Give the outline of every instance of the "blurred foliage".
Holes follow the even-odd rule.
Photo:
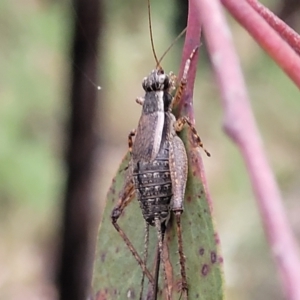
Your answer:
[[[5,24],[1,31],[1,44],[4,50],[1,56],[1,87],[2,99],[0,123],[1,135],[1,193],[5,197],[23,204],[39,205],[41,199],[50,202],[49,193],[55,186],[58,169],[51,149],[53,141],[48,135],[55,137],[52,118],[56,112],[53,104],[52,93],[56,87],[51,76],[51,61],[58,50],[57,38],[53,37],[53,31],[58,30],[57,21],[52,16],[58,15],[54,10],[51,14],[26,9],[19,16],[12,5],[4,1],[1,5],[1,18]],[[48,173],[44,172],[45,162],[49,166]],[[52,33],[48,28],[53,28]]]
[[[35,299],[52,298],[55,294],[51,280],[53,268],[52,251],[55,245],[52,240],[60,221],[59,203],[65,178],[62,162],[63,144],[63,127],[67,113],[66,106],[66,99],[68,87],[68,65],[67,50],[69,37],[70,6],[43,1],[18,1],[2,0],[0,4],[0,42],[1,46],[0,61],[0,179],[0,262],[1,266],[0,277],[0,299]]]
[[[64,128],[68,114],[69,76],[69,46],[72,20],[74,12],[70,0],[61,1],[49,0],[1,0],[0,5],[0,102],[0,266],[0,299],[55,299],[55,289],[52,280],[60,218],[60,206],[65,180],[63,157],[65,144]],[[284,299],[264,235],[255,201],[244,165],[237,150],[221,129],[222,115],[219,95],[209,65],[203,61],[202,54],[194,99],[196,111],[197,128],[207,148],[212,154],[212,159],[204,158],[204,162],[223,251],[228,300]],[[99,157],[99,181],[95,192],[100,211],[111,180],[127,148],[127,133],[137,125],[140,109],[133,99],[143,94],[140,81],[154,66],[154,59],[150,47],[146,1],[131,0],[123,5],[114,0],[106,2],[106,28],[103,36],[106,52],[104,65],[98,66],[104,80],[99,83],[106,100],[104,104],[106,114],[99,124],[104,145]],[[255,113],[269,159],[281,188],[290,221],[296,233],[300,237],[299,206],[300,154],[300,110],[299,91],[280,69],[272,62],[241,27],[229,17],[236,47],[239,54]],[[172,1],[152,1],[152,12],[154,39],[158,55],[162,54],[173,39],[173,18],[176,14],[176,8]],[[181,48],[178,42],[178,47],[174,47],[163,61],[164,70],[178,72]],[[279,1],[262,1],[274,7]]]

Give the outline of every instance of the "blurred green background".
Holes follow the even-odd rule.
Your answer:
[[[31,299],[58,299],[54,283],[57,246],[59,242],[62,204],[66,178],[64,160],[64,153],[67,139],[65,128],[69,113],[70,73],[72,62],[69,57],[73,22],[76,17],[71,1],[39,0],[1,0],[0,6],[0,300]],[[200,54],[199,69],[194,99],[195,105],[196,126],[206,147],[212,154],[211,158],[203,157],[207,178],[214,205],[214,213],[223,251],[227,299],[249,300],[284,299],[273,262],[265,238],[256,204],[245,168],[238,151],[222,130],[222,113],[218,91],[206,56],[203,50]],[[141,109],[135,102],[135,98],[143,94],[141,81],[155,66],[150,46],[146,2],[135,0],[119,3],[115,0],[105,2],[105,16],[103,40],[104,50],[103,63],[99,69],[102,81],[93,84],[102,86],[101,95],[103,111],[100,125],[102,146],[99,156],[99,169],[95,193],[95,201],[98,208],[95,212],[96,223],[92,233],[95,237],[105,198],[111,180],[127,148],[127,136],[129,131],[136,126]],[[254,111],[269,159],[281,189],[288,216],[295,233],[300,239],[300,102],[299,91],[286,76],[239,25],[229,17],[235,43],[246,79]],[[160,56],[174,39],[174,18],[178,13],[174,1],[152,1],[152,20],[156,50]],[[164,59],[163,66],[166,71],[178,72],[180,60],[180,41]],[[276,8],[279,1],[263,1],[271,8]]]

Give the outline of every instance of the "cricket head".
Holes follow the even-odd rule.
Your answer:
[[[155,91],[166,91],[170,88],[171,84],[170,77],[166,74],[164,72],[161,68],[159,68],[154,70],[147,76],[149,77],[145,77],[142,84],[143,88],[146,92]]]

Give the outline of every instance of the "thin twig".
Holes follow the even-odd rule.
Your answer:
[[[299,56],[300,54],[300,35],[291,28],[267,8],[256,0],[247,0],[247,1],[268,23],[276,32],[280,34],[280,35],[294,50]]]
[[[190,0],[189,3],[188,18],[186,35],[183,49],[181,62],[179,74],[179,78],[181,78],[183,74],[184,67],[187,60],[194,49],[200,45],[201,29],[201,25],[198,14],[197,16],[196,1],[194,0]],[[187,83],[184,95],[182,100],[179,104],[179,115],[186,115],[193,124],[194,124],[193,96],[193,92],[196,75],[198,56],[196,52],[190,66],[187,78]]]
[[[227,0],[220,0],[223,4],[233,16],[252,36],[260,45],[286,73],[300,89],[300,58],[289,45],[285,42],[283,40],[255,10],[251,7],[247,1]]]
[[[201,39],[201,20],[198,13],[197,9],[198,7],[197,0],[189,0],[188,19],[187,25],[187,29],[182,56],[179,74],[179,78],[181,78],[184,70],[185,64],[187,60],[190,56],[193,50],[197,47],[201,46],[200,37]],[[198,56],[199,52],[198,50],[191,63],[187,78],[187,83],[186,87],[181,103],[179,103],[178,114],[182,116],[183,115],[188,117],[192,124],[195,124],[193,102],[193,93],[196,76]],[[203,186],[205,194],[211,213],[213,209],[212,200],[208,188],[204,168],[203,162],[199,151],[195,151],[189,155],[194,155],[197,159],[196,173],[200,176]]]

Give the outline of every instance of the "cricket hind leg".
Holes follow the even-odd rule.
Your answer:
[[[152,286],[148,288],[148,292],[146,298],[143,300],[157,300],[159,290],[158,286],[159,280],[160,262],[161,261],[160,256],[160,251],[158,243],[157,244],[155,258],[156,258],[155,261],[154,280],[154,286]]]
[[[164,221],[163,224],[159,218],[155,218],[155,225],[157,232],[158,238],[159,258],[162,264],[164,277],[164,281],[167,289],[167,300],[171,300],[171,290],[169,286],[168,285],[167,275],[166,268],[166,263],[163,252],[163,245],[166,228]],[[155,296],[154,300],[158,299],[157,298],[158,285],[159,267],[159,263],[156,270],[156,274],[157,276],[155,279],[156,284],[154,290],[156,291],[154,295]]]
[[[113,225],[119,234],[122,238],[132,254],[140,266],[143,272],[147,277],[152,285],[154,285],[154,279],[151,273],[148,269],[144,262],[131,242],[125,233],[121,228],[117,222],[123,211],[128,204],[132,201],[135,191],[133,183],[131,179],[130,167],[129,168],[124,185],[123,190],[118,201],[111,214],[111,220]]]
[[[161,248],[160,245],[159,239],[158,237],[158,241],[156,255],[156,260],[154,276],[155,286],[154,284],[153,292],[154,296],[150,299],[153,300],[157,300],[158,292],[159,275],[160,269],[160,264],[162,260]],[[166,222],[162,222],[164,223],[161,223],[161,245],[163,245],[164,241],[165,234],[166,230]],[[166,274],[164,270],[164,277],[165,275]],[[165,276],[165,281],[166,281],[166,277]],[[158,226],[158,225],[159,224],[155,225]],[[159,233],[158,236],[159,237]],[[163,263],[164,265],[164,262]],[[165,268],[164,269],[165,271]]]
[[[156,258],[155,270],[154,275],[154,279],[155,283],[153,289],[153,295],[154,295],[151,300],[157,300],[158,290],[159,275],[160,265],[161,258],[160,254],[160,250],[159,245],[157,245]],[[164,236],[165,235],[161,236],[164,237]]]
[[[144,248],[143,261],[146,266],[147,264],[148,256],[149,238],[149,225],[146,221],[145,224],[145,233],[144,244]],[[141,285],[140,298],[138,299],[142,300],[143,293],[144,289],[144,283],[145,273],[143,272],[141,281]]]
[[[184,300],[188,300],[188,288],[186,272],[185,259],[183,248],[182,228],[181,223],[181,215],[184,209],[183,206],[184,197],[186,185],[188,168],[186,151],[183,143],[181,139],[175,134],[170,144],[170,150],[169,160],[170,170],[172,182],[172,190],[173,192],[172,205],[171,209],[175,215],[176,223],[176,231],[178,243],[179,262],[180,266],[181,281],[180,290]]]
[[[178,242],[178,247],[179,259],[181,278],[181,283],[180,290],[183,296],[183,299],[186,300],[188,299],[188,288],[186,270],[185,264],[186,258],[183,251],[183,245],[182,232],[181,219],[181,215],[183,211],[177,211],[173,213],[175,213],[176,225],[176,230]]]

